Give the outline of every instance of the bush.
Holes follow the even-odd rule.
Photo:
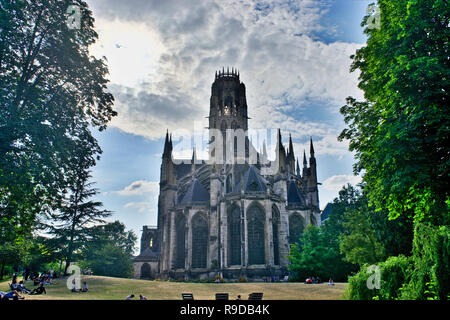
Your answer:
[[[437,299],[444,300],[448,299],[450,293],[449,289],[450,285],[449,273],[450,265],[450,231],[448,226],[433,227],[422,224],[417,224],[414,231],[413,254],[412,258],[414,267],[414,271],[409,282],[405,287],[404,291],[403,298],[408,299],[419,299],[423,300],[430,299]]]
[[[379,294],[379,290],[375,289],[369,289],[367,285],[367,281],[372,274],[367,272],[369,265],[363,265],[358,273],[352,276],[349,276],[348,281],[348,286],[347,291],[345,294],[348,299],[353,300],[371,300]]]
[[[367,281],[371,274],[367,272],[368,265],[364,265],[359,272],[349,278],[349,284],[346,295],[348,299],[357,300],[384,299],[382,300],[402,299],[419,300],[434,299],[447,300],[449,297],[449,288],[450,284],[448,271],[450,267],[450,234],[448,226],[435,227],[419,224],[415,228],[414,234],[413,253],[412,257],[406,257],[402,255],[388,258],[385,262],[379,263],[381,281],[379,290],[375,289],[370,290],[367,286]]]
[[[379,264],[381,276],[381,281],[379,294],[379,298],[383,300],[392,300],[401,298],[402,292],[403,287],[405,283],[408,283],[411,275],[411,264],[412,258],[401,255],[397,257],[390,257],[383,263]]]

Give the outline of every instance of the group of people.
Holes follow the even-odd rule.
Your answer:
[[[315,284],[322,283],[322,280],[318,277],[309,277],[305,280],[305,284]]]
[[[71,291],[74,292],[88,292],[88,286],[86,281],[84,281],[81,288],[79,290],[76,286],[75,280],[74,279],[72,283],[72,287]]]
[[[127,296],[125,300],[133,300],[135,296],[134,294],[129,294],[131,295]],[[141,293],[139,296],[139,300],[148,300],[147,297],[143,296]]]
[[[24,275],[25,282],[29,279],[33,281],[34,286],[38,286],[31,290],[24,285],[24,280],[17,281],[18,274],[16,273],[13,274],[12,281],[9,285],[11,291],[7,292],[0,291],[0,300],[15,300],[24,299],[26,298],[20,294],[38,295],[41,294],[46,294],[45,286],[52,283],[53,274],[49,273],[35,274],[25,270]]]
[[[305,280],[305,284],[315,284],[322,283],[322,281],[318,276],[317,278],[313,277],[309,277]],[[334,281],[330,278],[328,282],[328,285],[334,286]]]

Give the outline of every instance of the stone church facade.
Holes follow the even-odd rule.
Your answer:
[[[288,256],[290,245],[297,241],[300,235],[309,224],[320,225],[320,217],[316,163],[313,144],[311,139],[309,165],[304,151],[302,169],[295,157],[291,136],[286,150],[283,144],[280,131],[278,129],[274,162],[268,159],[265,144],[260,152],[256,151],[247,135],[248,123],[246,89],[235,70],[217,71],[211,91],[209,121],[210,141],[208,161],[197,160],[194,148],[191,160],[174,159],[172,155],[173,148],[171,135],[167,132],[162,158],[157,227],[144,226],[141,242],[141,253],[134,259],[135,278],[186,279],[184,280],[213,278],[219,274],[225,279],[236,279],[243,275],[249,280],[258,280],[264,277],[282,277],[287,275]],[[244,132],[243,140],[232,133]]]

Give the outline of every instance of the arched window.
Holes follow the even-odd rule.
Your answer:
[[[315,216],[313,212],[310,216],[310,221],[311,225],[316,226],[317,226],[317,221]]]
[[[241,226],[240,207],[235,206],[229,214],[228,217],[228,228],[229,258],[229,265],[241,265]]]
[[[259,264],[265,264],[265,236],[264,238],[265,215],[264,211],[257,206],[255,205],[249,208],[247,214],[248,254],[248,265]]]
[[[206,220],[201,214],[197,213],[192,219],[192,268],[207,268],[207,256],[208,234],[208,225]]]
[[[227,177],[226,182],[226,193],[228,193],[232,192],[232,176],[230,173]]]
[[[144,263],[141,267],[141,279],[150,279],[151,277],[151,268],[149,264],[148,263]]]
[[[176,242],[175,255],[176,253],[175,262],[175,268],[180,269],[184,269],[185,267],[185,240],[186,224],[186,220],[184,214],[179,213],[176,217],[175,224],[176,222]]]
[[[304,230],[305,224],[303,217],[302,217],[298,214],[294,214],[290,216],[289,221],[289,243],[292,244],[296,243],[299,239]]]
[[[279,233],[280,217],[279,212],[275,204],[272,208],[272,220],[273,246],[274,262],[275,266],[280,264],[279,245]]]

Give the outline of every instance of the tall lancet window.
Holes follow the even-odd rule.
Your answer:
[[[248,245],[248,265],[261,264],[265,264],[265,236],[264,238],[265,215],[264,211],[255,205],[249,209],[247,213]]]
[[[294,214],[290,216],[289,221],[289,243],[292,244],[298,242],[300,237],[303,232],[305,227],[305,223],[304,219],[301,215],[297,214]]]
[[[280,216],[279,212],[276,206],[272,206],[272,220],[273,246],[274,262],[275,266],[280,264],[279,245],[279,234]]]
[[[175,268],[180,269],[184,269],[185,267],[185,242],[186,224],[186,220],[184,214],[180,213],[178,214],[177,214],[175,222],[176,226],[176,233],[175,264]]]
[[[241,226],[240,207],[235,206],[229,214],[228,217],[228,228],[229,250],[229,265],[241,265]]]
[[[192,268],[207,268],[207,256],[208,234],[208,225],[205,217],[202,214],[198,213],[192,218]]]

